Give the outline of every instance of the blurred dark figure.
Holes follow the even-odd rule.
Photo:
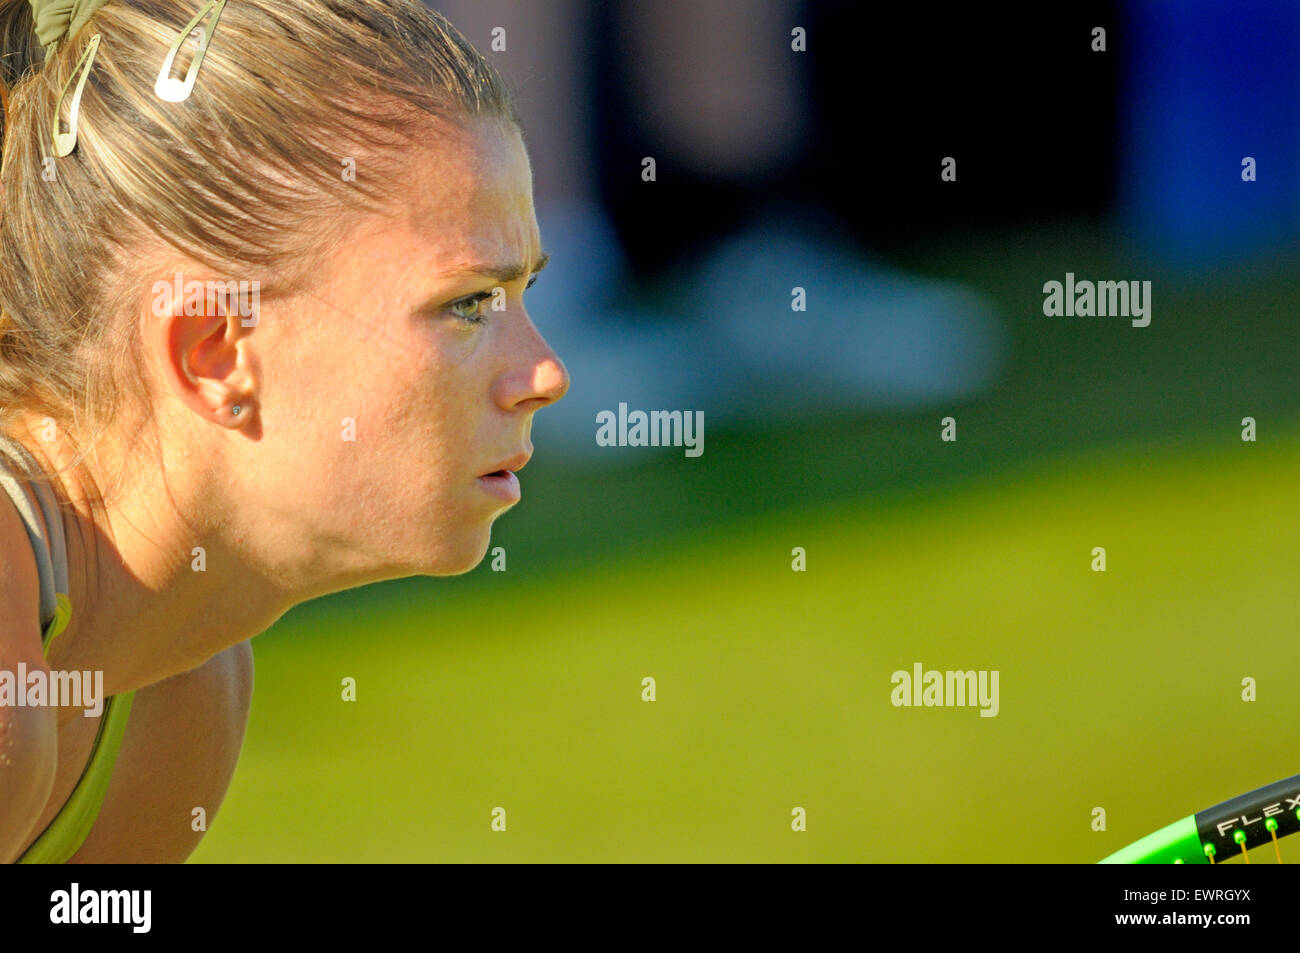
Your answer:
[[[501,67],[519,92],[534,169],[539,222],[554,263],[528,297],[530,313],[567,363],[574,382],[567,398],[539,423],[550,441],[596,458],[594,414],[601,409],[703,409],[711,425],[882,409],[941,409],[988,391],[1006,359],[1001,321],[990,299],[972,289],[894,270],[869,252],[943,230],[1061,215],[1101,216],[1113,190],[1115,25],[1110,7],[1039,11],[1037,32],[1006,13],[867,7],[861,3],[795,0],[640,0],[633,2],[458,0],[436,5]],[[956,158],[956,182],[940,180],[943,157]],[[1107,30],[1107,53],[1089,48],[1095,27]],[[496,27],[506,29],[506,50],[490,51]],[[655,181],[642,178],[647,156],[655,162]],[[799,29],[807,50],[793,49]]]

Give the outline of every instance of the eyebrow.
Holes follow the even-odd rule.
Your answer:
[[[471,266],[444,273],[440,277],[452,277],[466,275],[480,275],[494,279],[504,284],[516,281],[530,274],[541,272],[550,261],[550,253],[543,253],[535,266],[530,272],[526,264],[501,265],[493,266],[484,264]]]

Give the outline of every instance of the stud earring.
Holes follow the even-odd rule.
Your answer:
[[[240,415],[241,409],[240,405],[234,405],[232,409],[232,414],[236,416]]]

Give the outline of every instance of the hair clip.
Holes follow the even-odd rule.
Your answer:
[[[211,0],[180,32],[170,47],[155,84],[155,93],[162,100],[175,103],[183,102],[190,96],[199,70],[225,4],[226,0]],[[210,14],[212,19],[210,24],[205,24],[199,37],[197,49],[186,73],[184,80],[174,78],[169,75],[181,46]]]
[[[97,33],[92,36],[73,73],[64,84],[55,107],[52,126],[52,138],[54,154],[59,157],[68,156],[74,149],[77,142],[79,108],[82,95],[102,35]],[[60,116],[63,100],[74,78],[79,76],[69,109],[67,133],[60,132]]]

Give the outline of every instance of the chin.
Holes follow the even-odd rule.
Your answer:
[[[466,534],[455,547],[449,549],[445,544],[431,560],[423,574],[433,576],[454,576],[470,572],[479,566],[487,554],[490,542],[490,524],[475,532]]]

